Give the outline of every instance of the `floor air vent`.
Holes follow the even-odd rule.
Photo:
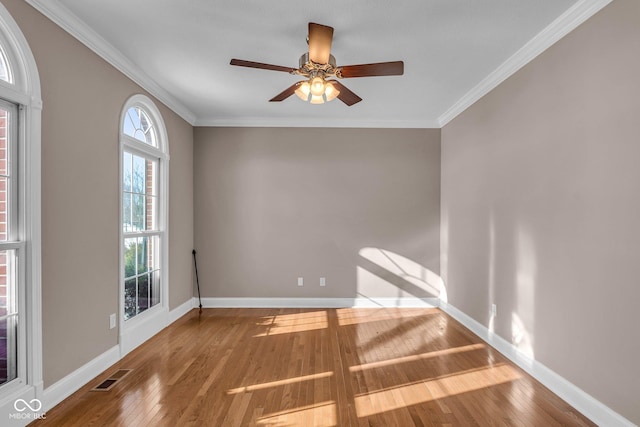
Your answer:
[[[109,391],[117,382],[123,378],[133,370],[129,369],[120,369],[113,374],[107,379],[92,389],[90,391]]]

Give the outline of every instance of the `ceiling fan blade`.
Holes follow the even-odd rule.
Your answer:
[[[309,23],[308,30],[309,59],[315,63],[322,64],[327,64],[329,61],[331,49],[334,28],[314,23]]]
[[[361,98],[341,83],[335,80],[329,81],[334,85],[339,92],[338,98],[348,106],[351,106],[363,100]]]
[[[282,92],[271,99],[270,98],[269,102],[278,102],[282,101],[286,99],[295,93],[295,91],[302,82],[297,82],[291,86],[286,89]]]
[[[276,71],[291,72],[297,70],[294,68],[281,66],[256,62],[242,60],[236,59],[231,59],[230,65],[247,67],[252,68],[263,69]]]
[[[356,65],[352,65],[340,67],[341,71],[341,77],[345,78],[379,76],[384,76],[403,75],[404,71],[404,65],[403,61],[395,61],[393,62],[389,62],[366,64]]]

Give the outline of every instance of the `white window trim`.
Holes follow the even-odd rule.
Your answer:
[[[122,109],[119,126],[119,282],[119,336],[120,356],[122,357],[169,324],[169,257],[168,238],[169,212],[168,208],[169,188],[169,153],[168,138],[165,125],[160,112],[154,103],[146,96],[138,94],[129,98],[125,103]],[[125,149],[130,152],[140,154],[145,157],[159,159],[158,170],[158,227],[160,231],[151,233],[160,236],[161,266],[161,274],[160,303],[150,308],[130,319],[124,321],[124,251],[123,244],[124,240],[122,210],[123,176],[123,153]],[[150,117],[155,127],[158,147],[151,146],[123,133],[125,115],[129,109],[135,106],[141,107]]]
[[[9,383],[0,396],[0,419],[8,419],[9,413],[15,413],[14,404],[16,399],[43,399],[42,348],[41,275],[41,119],[42,105],[39,76],[36,63],[27,41],[17,24],[3,5],[0,2],[0,41],[4,47],[8,62],[13,74],[13,83],[0,82],[0,97],[20,105],[18,114],[19,162],[18,178],[21,183],[18,195],[20,218],[19,239],[24,242],[23,255],[26,267],[22,271],[25,284],[25,309],[26,333],[23,344],[29,349],[26,355],[26,381],[15,386]],[[45,407],[47,402],[42,402]]]
[[[17,311],[18,315],[17,334],[18,339],[16,343],[18,355],[16,378],[1,386],[0,395],[11,395],[12,391],[21,387],[26,381],[28,370],[26,364],[27,349],[26,344],[27,331],[25,327],[26,315],[26,271],[22,261],[26,259],[24,235],[22,228],[22,221],[26,218],[22,214],[23,205],[20,200],[22,196],[20,189],[20,171],[22,167],[19,163],[22,149],[19,132],[19,116],[20,106],[4,99],[0,99],[0,108],[8,113],[6,117],[6,137],[7,147],[10,154],[7,158],[7,174],[9,178],[6,185],[8,206],[7,214],[8,224],[6,231],[7,240],[0,243],[0,251],[11,251],[15,252],[15,257],[6,257],[7,265],[7,271],[13,270],[12,275],[7,272],[7,278],[13,276],[15,288],[17,299]],[[17,265],[9,261],[18,260]],[[9,342],[7,338],[7,350],[9,350]],[[7,373],[9,373],[9,364],[7,364]],[[7,286],[11,282],[7,281]]]

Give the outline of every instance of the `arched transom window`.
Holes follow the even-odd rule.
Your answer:
[[[141,106],[132,106],[126,111],[124,119],[123,130],[124,134],[149,145],[154,147],[158,147],[157,142],[156,130],[153,122],[149,116]]]

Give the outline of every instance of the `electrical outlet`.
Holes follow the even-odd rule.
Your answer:
[[[323,277],[321,277],[320,280],[320,286],[322,287],[326,286],[326,279]]]
[[[114,313],[109,316],[109,321],[110,329],[112,329],[116,327],[116,314]]]
[[[303,286],[304,282],[303,284],[303,277],[298,277],[298,286]]]
[[[497,315],[497,308],[496,304],[492,304],[491,307],[491,313],[492,317],[496,317]]]

